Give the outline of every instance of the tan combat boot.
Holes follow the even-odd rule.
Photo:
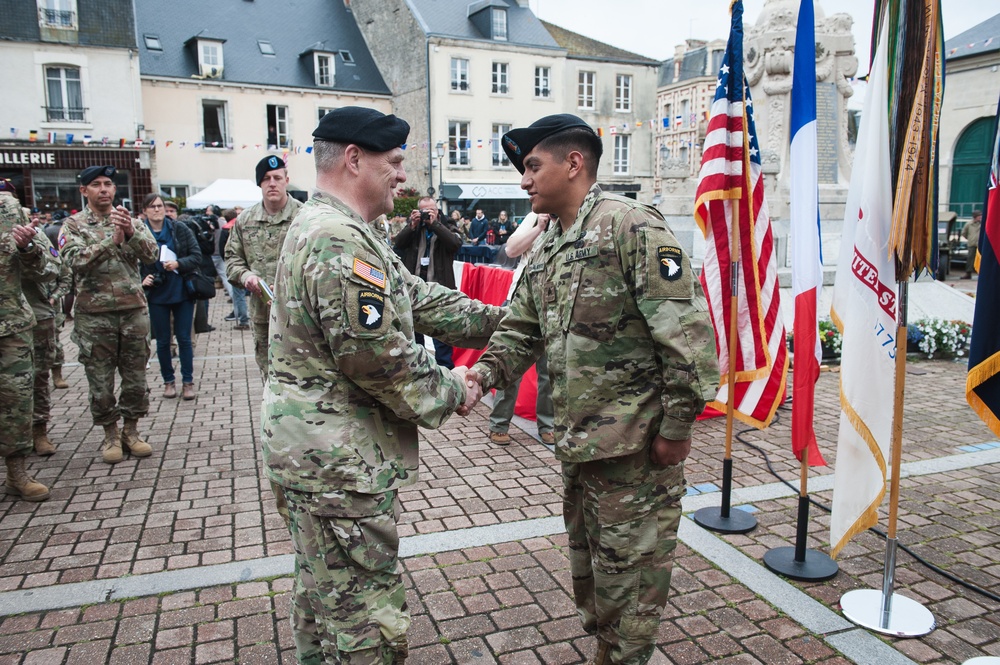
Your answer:
[[[69,386],[62,376],[62,366],[56,366],[51,368],[51,374],[53,386],[58,389],[67,389]]]
[[[25,457],[19,456],[6,457],[7,473],[5,487],[8,494],[15,494],[27,501],[38,502],[48,499],[50,495],[49,489],[27,474],[25,466]]]
[[[137,430],[138,419],[126,419],[124,422],[124,427],[121,433],[121,447],[128,449],[133,456],[138,457],[149,457],[152,453],[152,449],[150,445],[141,438]]]
[[[54,454],[56,450],[54,446],[47,436],[47,427],[46,423],[35,423],[33,426],[33,432],[34,450],[37,455],[46,456]]]
[[[598,639],[597,644],[597,650],[593,658],[588,665],[611,665],[610,654],[610,644],[602,640]]]
[[[102,443],[102,458],[105,463],[114,464],[121,462],[123,458],[122,447],[117,422],[104,426],[105,437]]]

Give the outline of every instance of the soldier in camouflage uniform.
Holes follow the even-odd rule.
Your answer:
[[[148,413],[149,392],[145,371],[149,353],[149,321],[147,304],[138,269],[139,262],[150,263],[158,259],[158,245],[145,224],[132,218],[125,208],[113,206],[116,187],[113,180],[116,170],[110,166],[92,166],[79,173],[80,190],[87,200],[85,210],[65,220],[59,238],[60,252],[64,261],[72,267],[75,281],[75,313],[73,337],[88,380],[91,413],[95,424],[103,427],[102,459],[109,464],[120,462],[126,449],[135,457],[148,457],[153,449],[138,434],[138,420]],[[120,397],[116,400],[114,391],[116,369],[121,378]],[[119,435],[118,422],[120,415],[125,421]]]
[[[49,381],[50,369],[57,364],[59,350],[56,323],[57,313],[61,313],[63,296],[69,293],[71,282],[71,272],[68,264],[60,261],[57,279],[38,280],[22,274],[22,290],[35,316],[36,324],[32,331],[34,359],[33,432],[34,449],[36,454],[45,456],[55,454],[55,448],[47,434],[50,411],[50,394]],[[55,252],[45,232],[37,233],[36,242],[42,243],[45,252]],[[33,218],[32,224],[39,232],[38,223]]]
[[[7,471],[5,485],[6,492],[31,501],[43,501],[49,497],[49,489],[26,473],[25,458],[32,450],[31,433],[33,358],[31,330],[35,323],[34,314],[22,292],[21,276],[43,280],[52,280],[58,275],[59,258],[44,237],[36,234],[14,194],[15,189],[9,180],[0,179],[0,453],[5,459]]]
[[[505,387],[522,374],[545,348],[555,411],[556,457],[562,462],[565,518],[575,601],[585,629],[599,638],[593,663],[642,664],[652,657],[660,618],[666,603],[685,482],[682,464],[690,449],[693,423],[707,401],[715,396],[718,380],[715,341],[704,295],[687,257],[657,210],[627,198],[606,194],[595,184],[602,143],[590,127],[576,116],[562,114],[541,119],[526,129],[513,130],[503,137],[503,148],[522,175],[521,187],[528,192],[534,213],[550,213],[559,220],[544,233],[515,293],[509,314],[468,376],[484,388]]]
[[[371,222],[392,209],[393,192],[405,179],[402,150],[409,128],[406,122],[371,109],[344,107],[326,114],[314,133],[318,193],[303,208],[291,226],[279,259],[271,321],[270,364],[262,408],[263,454],[268,478],[282,486],[292,518],[290,528],[296,552],[296,578],[290,615],[300,664],[385,665],[404,662],[407,651],[406,632],[410,624],[398,557],[397,490],[416,481],[418,461],[418,427],[437,428],[453,413],[467,414],[466,406],[479,398],[478,386],[465,387],[465,368],[444,369],[413,339],[416,330],[458,345],[484,344],[504,311],[411,275],[388,245],[383,229]]]
[[[279,253],[289,226],[302,206],[300,202],[287,194],[289,179],[283,160],[273,155],[262,159],[256,166],[256,180],[263,193],[262,202],[252,206],[241,213],[231,231],[225,251],[226,276],[231,283],[241,285],[255,296],[249,300],[249,306],[256,361],[263,379],[267,376],[268,334],[270,304],[260,285],[262,281],[273,287]]]

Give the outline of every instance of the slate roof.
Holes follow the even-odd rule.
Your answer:
[[[567,50],[570,57],[643,65],[660,65],[659,61],[612,46],[566,29],[545,21],[539,21],[552,36],[559,45]]]
[[[229,82],[359,93],[391,94],[373,60],[352,14],[340,0],[135,0],[141,75],[186,78],[199,73],[196,48],[184,44],[197,35],[226,40],[223,49],[223,81]],[[334,85],[330,88],[315,86],[312,54],[300,55],[313,48],[336,53]],[[144,38],[146,34],[157,35],[163,51],[148,50]],[[275,52],[274,56],[262,55],[257,40],[269,40]],[[340,54],[341,50],[349,51],[355,64],[346,64]]]
[[[675,79],[675,58],[667,59],[661,63],[658,86],[662,87],[677,82],[708,75],[706,71],[708,56],[708,47],[699,47],[685,52],[681,64],[679,75]]]
[[[467,0],[406,0],[420,26],[429,35],[495,43],[489,35],[485,35],[477,29],[469,17],[470,5],[475,9],[481,9],[487,6],[506,6],[508,36],[506,43],[524,46],[559,49],[559,45],[545,29],[540,21],[528,7],[520,7],[515,0],[494,0],[490,2]]]
[[[961,58],[1000,50],[1000,13],[946,41],[945,46],[945,60]]]

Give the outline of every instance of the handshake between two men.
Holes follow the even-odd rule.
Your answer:
[[[649,454],[650,461],[659,468],[679,464],[687,458],[691,449],[691,438],[677,439],[668,439],[657,433],[650,445]],[[453,374],[465,384],[465,403],[456,410],[456,415],[467,416],[483,397],[482,376],[474,369],[460,366],[452,369]]]

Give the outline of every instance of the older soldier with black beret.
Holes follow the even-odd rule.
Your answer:
[[[563,463],[564,511],[575,600],[585,630],[599,638],[592,665],[647,663],[653,654],[659,622],[667,600],[682,497],[685,491],[683,463],[690,450],[693,423],[707,401],[715,396],[719,380],[714,335],[704,294],[685,254],[657,210],[630,199],[603,192],[596,182],[603,141],[583,120],[568,113],[542,118],[527,128],[509,131],[502,139],[503,148],[518,171],[534,212],[555,218],[534,251],[502,325],[468,375],[484,389],[506,387],[523,374],[544,348],[547,358],[555,412],[556,457]]]
[[[255,167],[255,181],[262,190],[263,200],[242,212],[232,228],[225,251],[226,276],[229,282],[243,287],[254,296],[248,300],[256,362],[264,380],[267,372],[268,322],[271,304],[268,293],[273,285],[278,256],[289,226],[303,204],[287,194],[289,176],[284,161],[277,156],[271,155],[261,159]]]
[[[400,571],[396,525],[399,489],[416,481],[418,461],[418,426],[435,428],[479,398],[477,387],[465,388],[465,368],[443,369],[414,339],[415,330],[460,346],[481,345],[497,325],[503,311],[411,275],[390,248],[376,219],[392,210],[394,192],[406,179],[403,149],[410,126],[404,121],[367,108],[345,107],[326,114],[313,134],[318,190],[292,223],[279,259],[271,318],[270,362],[262,409],[263,453],[268,478],[281,486],[289,508],[297,564],[291,616],[298,663],[401,664],[407,653],[406,633],[410,623]]]
[[[152,263],[158,259],[158,246],[145,224],[131,217],[127,208],[114,206],[116,169],[112,166],[90,166],[79,173],[80,193],[88,200],[84,210],[68,218],[63,224],[58,243],[62,259],[71,266],[75,281],[75,311],[73,340],[79,348],[79,356],[88,380],[91,411],[95,425],[103,426],[102,460],[112,465],[123,460],[123,450],[136,457],[148,457],[153,449],[138,433],[138,420],[148,414],[149,392],[145,371],[149,353],[149,325],[148,308],[139,273],[139,262]],[[116,399],[114,391],[116,370],[121,378],[120,396]],[[125,419],[119,435],[118,420]]]

